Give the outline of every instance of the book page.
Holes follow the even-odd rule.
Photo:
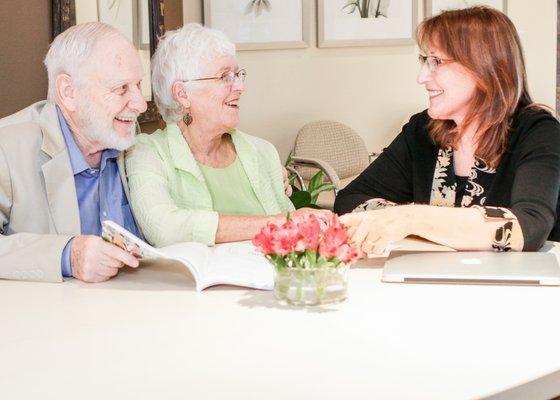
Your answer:
[[[139,259],[149,260],[162,259],[173,259],[178,261],[185,265],[189,270],[194,278],[198,291],[199,289],[201,273],[205,271],[205,266],[212,251],[202,243],[189,242],[181,243],[161,248],[155,248],[114,222],[109,220],[102,221],[102,235],[103,239],[129,252]]]
[[[102,222],[103,230],[103,238],[142,259],[172,259],[181,262],[192,274],[198,291],[210,286],[220,284],[226,284],[264,289],[273,289],[273,267],[256,249],[250,242],[241,242],[222,244],[211,247],[195,242],[184,242],[160,248],[154,248],[122,227],[111,221],[107,220]]]
[[[204,244],[196,242],[183,242],[158,249],[168,257],[181,261],[191,271],[196,282],[197,290],[200,290],[198,286],[203,285],[207,269],[207,265],[212,254],[213,250]]]
[[[205,287],[220,284],[228,284],[269,290],[273,288],[273,267],[263,255],[257,251],[255,247],[249,242],[237,242],[217,245],[214,249],[211,257],[206,267],[204,274],[204,283]]]

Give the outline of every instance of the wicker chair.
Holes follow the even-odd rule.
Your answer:
[[[334,191],[322,192],[319,196],[317,203],[320,207],[332,209],[337,192],[344,187],[363,171],[377,154],[369,153],[363,140],[355,131],[342,123],[331,121],[315,121],[302,126],[296,138],[288,170],[296,174],[300,185],[304,189],[307,182],[319,169],[323,171],[325,176],[334,186]]]

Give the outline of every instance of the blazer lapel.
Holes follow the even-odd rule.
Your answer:
[[[76,189],[71,165],[65,142],[61,131],[55,106],[47,102],[40,114],[39,123],[43,132],[43,141],[41,150],[51,158],[42,165],[47,197],[52,219],[57,234],[81,234],[80,220]]]

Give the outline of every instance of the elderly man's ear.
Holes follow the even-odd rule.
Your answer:
[[[174,81],[172,88],[172,92],[174,97],[183,107],[187,109],[190,108],[190,101],[188,97],[183,83],[181,82],[176,81],[175,83]]]
[[[67,110],[71,112],[75,112],[77,107],[76,96],[77,94],[75,85],[72,79],[69,75],[63,73],[58,75],[57,76],[55,81],[56,85],[56,92],[57,102],[61,105]]]

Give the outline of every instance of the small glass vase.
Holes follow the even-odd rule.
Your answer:
[[[291,267],[275,268],[274,295],[279,301],[294,305],[317,305],[335,303],[345,300],[347,296],[347,280],[349,265],[341,264],[335,267],[300,268],[296,267]]]

